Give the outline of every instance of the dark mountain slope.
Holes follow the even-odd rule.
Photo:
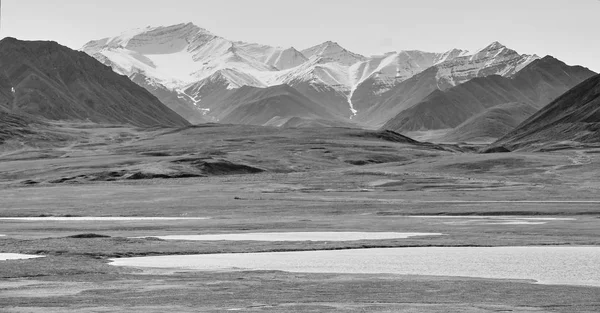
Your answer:
[[[152,126],[159,125],[175,127],[189,125],[187,121],[168,108],[147,91],[124,76],[119,75],[87,54],[69,49],[54,42],[32,41],[22,41],[12,38],[5,38],[0,43],[0,105],[7,111],[27,114],[52,120],[84,120],[100,123],[118,123],[139,126]]]
[[[318,119],[335,120],[339,119],[321,105],[312,101],[295,89],[287,85],[280,85],[266,88],[258,88],[245,86],[239,89],[222,103],[221,107],[215,110],[219,120],[224,123],[233,123],[259,125],[263,125],[268,123],[274,119],[284,119],[293,117],[297,117],[305,119]]]
[[[534,149],[566,141],[582,143],[600,143],[600,74],[585,81],[561,96],[525,121],[514,130],[490,146],[486,151],[496,151],[499,147],[503,150]]]
[[[352,114],[348,101],[348,97],[345,93],[335,89],[331,86],[324,84],[315,84],[303,81],[293,81],[288,84],[296,89],[302,94],[313,102],[321,104],[329,111],[342,118],[348,119]]]
[[[534,61],[511,78],[507,78],[495,75],[482,78],[477,78],[442,92],[438,90],[429,95],[420,103],[400,113],[385,124],[384,128],[400,132],[454,128],[475,115],[497,105],[514,102],[526,103],[538,108],[548,103],[566,91],[595,74],[594,72],[579,66],[570,66],[552,57],[548,56],[544,58]]]
[[[352,98],[352,102],[354,106],[359,112],[355,119],[356,120],[369,126],[377,128],[382,126],[392,117],[402,111],[410,108],[420,102],[433,92],[438,89],[436,76],[438,72],[438,68],[432,67],[396,85],[391,89],[381,94],[374,94],[372,90],[378,90],[377,81],[373,79],[368,79],[364,82],[360,84],[353,94]]]
[[[524,103],[508,103],[499,105],[486,110],[479,114],[469,119],[454,129],[438,140],[444,142],[490,142],[502,137],[511,131],[529,117],[536,113],[538,109],[530,104]]]

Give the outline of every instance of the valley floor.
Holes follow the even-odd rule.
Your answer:
[[[95,128],[61,124],[62,130],[78,139],[53,146],[8,142],[9,149],[0,150],[0,236],[0,253],[21,253],[47,256],[28,260],[0,261],[0,311],[9,312],[411,312],[600,312],[600,289],[596,287],[534,284],[530,282],[475,278],[363,274],[307,274],[272,271],[193,272],[112,267],[107,259],[138,256],[401,247],[600,246],[600,149],[567,150],[542,153],[477,154],[472,146],[417,144],[396,134],[348,129],[285,129],[215,125],[177,130],[141,130],[118,127]],[[444,236],[338,242],[175,241],[133,237],[265,232],[324,232],[328,231],[440,233]],[[172,217],[196,219],[62,221],[6,219],[16,217],[88,217]]]

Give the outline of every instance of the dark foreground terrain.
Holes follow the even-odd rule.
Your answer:
[[[392,132],[372,132],[354,129],[287,129],[218,125],[172,129],[143,130],[114,126],[56,124],[62,139],[53,143],[37,137],[6,141],[0,150],[0,217],[205,217],[209,219],[124,221],[46,221],[0,220],[0,253],[26,253],[46,256],[38,259],[0,262],[0,312],[480,312],[600,312],[600,288],[538,284],[530,282],[471,278],[387,275],[305,274],[270,271],[244,272],[184,272],[114,267],[108,264],[110,258],[158,255],[234,252],[292,251],[385,247],[566,245],[571,246],[600,246],[600,148],[590,147],[574,150],[477,154],[478,146],[438,145],[419,143]],[[330,242],[165,241],[154,238],[130,238],[175,235],[293,231],[352,231],[425,232],[445,234],[440,236],[403,239]],[[494,223],[497,217],[519,220],[527,218],[555,218],[538,224]]]

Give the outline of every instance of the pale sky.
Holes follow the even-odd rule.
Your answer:
[[[0,37],[10,36],[25,40],[53,40],[77,50],[89,40],[115,36],[129,29],[150,26],[162,26],[190,22],[228,39],[288,47],[293,46],[300,50],[328,40],[335,41],[349,50],[365,55],[380,54],[385,52],[411,49],[438,52],[456,48],[476,50],[494,41],[498,41],[521,53],[544,55],[550,54],[572,65],[579,64],[600,73],[600,0],[400,0],[169,0],[2,0],[2,27]]]

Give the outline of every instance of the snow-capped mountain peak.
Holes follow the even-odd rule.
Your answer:
[[[438,69],[437,79],[439,89],[446,89],[463,83],[476,77],[483,77],[493,75],[511,76],[523,68],[530,63],[539,58],[537,55],[522,55],[496,41],[470,55],[462,55],[446,61],[441,62],[436,65]]]
[[[504,45],[496,41],[481,49],[476,52],[471,56],[471,60],[483,59],[496,58],[502,55],[506,56],[507,55],[518,55],[517,52],[508,48]]]
[[[363,56],[349,51],[341,46],[337,43],[332,41],[327,41],[323,43],[304,50],[303,49],[302,54],[308,58],[319,57],[333,61],[339,63],[343,65],[349,66],[367,59]]]
[[[275,67],[255,59],[245,50],[243,45],[229,41],[191,23],[162,27],[149,27],[130,31],[115,37],[93,41],[85,45],[82,50],[111,66],[116,71],[127,76],[140,72],[169,88],[178,89],[207,77],[220,70],[230,68],[239,68],[251,71],[276,71]]]
[[[500,49],[505,48],[507,47],[501,43],[497,41],[494,41],[484,48],[481,50],[496,50]]]
[[[198,40],[198,37],[204,37],[208,39],[217,37],[210,32],[191,23],[180,24],[169,26],[149,27],[136,29],[125,32],[118,36],[89,42],[81,49],[85,51],[91,51],[100,49],[121,48],[135,51],[144,54],[165,54],[182,51],[186,46],[192,42]]]

